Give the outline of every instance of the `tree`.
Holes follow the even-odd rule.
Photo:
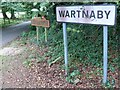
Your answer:
[[[2,11],[4,22],[5,24],[5,19],[8,19],[10,24],[10,21],[6,13],[8,10],[8,3],[4,2],[1,2],[0,5],[0,9],[1,7]]]
[[[12,19],[16,19],[15,12],[15,11],[20,12],[20,11],[24,11],[24,7],[22,2],[11,2],[10,4],[9,2],[9,7],[11,15],[10,19],[11,18]]]
[[[15,13],[15,11],[20,11],[24,9],[23,4],[24,3],[12,2],[1,2],[0,5],[2,9],[2,13],[4,18],[7,19],[9,19],[7,15],[6,16],[6,12],[10,12],[11,14],[10,20],[11,19],[15,19],[16,18]]]

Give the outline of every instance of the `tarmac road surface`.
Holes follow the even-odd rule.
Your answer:
[[[27,21],[16,25],[11,26],[6,28],[0,29],[0,47],[2,47],[6,45],[7,45],[7,43],[11,42],[13,40],[19,36],[20,36],[20,34],[24,31],[29,31],[30,30],[29,27],[31,23],[31,21]]]

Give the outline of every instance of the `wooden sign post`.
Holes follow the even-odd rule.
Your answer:
[[[38,31],[39,27],[38,29],[39,26],[45,27],[45,42],[47,42],[47,29],[46,28],[50,27],[49,24],[49,20],[46,20],[43,16],[42,19],[40,17],[36,17],[31,20],[31,25],[36,26],[37,34],[37,42],[38,44],[38,39],[39,35]]]

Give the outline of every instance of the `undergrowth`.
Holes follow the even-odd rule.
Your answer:
[[[68,42],[68,57],[69,69],[69,73],[66,79],[68,82],[76,84],[78,79],[77,76],[81,77],[81,74],[79,70],[79,66],[82,65],[82,67],[87,67],[91,66],[92,67],[103,68],[103,28],[102,26],[92,25],[74,24],[67,24],[67,30],[68,38],[67,36]],[[61,24],[54,21],[52,23],[50,28],[47,28],[48,42],[45,42],[45,39],[44,28],[40,27],[39,30],[39,43],[37,43],[35,27],[31,27],[32,30],[28,33],[24,33],[22,34],[23,44],[25,44],[28,39],[30,43],[38,44],[39,47],[43,47],[44,48],[48,47],[48,50],[45,55],[41,56],[44,58],[45,57],[50,57],[49,61],[48,59],[47,61],[49,65],[50,66],[55,63],[60,63],[61,67],[61,69],[65,69],[64,66],[64,54],[63,39],[63,35],[62,26]],[[109,44],[108,51],[108,70],[114,72],[118,65],[117,46],[117,35],[115,34],[114,27],[112,27],[110,26],[108,31],[109,35],[108,46]],[[101,70],[96,72],[100,73],[97,75],[101,76],[103,75],[103,71],[102,73]]]

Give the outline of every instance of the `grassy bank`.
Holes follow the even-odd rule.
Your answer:
[[[90,78],[94,78],[92,79],[95,80],[94,76],[95,74],[95,77],[100,79],[102,85],[103,67],[103,33],[102,26],[90,25],[82,25],[77,24],[71,25],[72,24],[67,24],[68,42],[68,52],[69,74],[67,78],[66,79],[69,83],[73,83],[76,84],[78,79],[78,83],[81,77],[82,78],[84,77],[88,79]],[[50,66],[54,64],[59,63],[61,69],[65,69],[64,66],[64,54],[63,41],[63,37],[62,26],[60,25],[59,24],[59,28],[55,29],[56,28],[55,24],[57,23],[53,22],[54,23],[47,31],[48,37],[48,41],[46,44],[45,39],[44,28],[39,28],[39,43],[37,43],[36,36],[36,32],[34,31],[32,31],[28,33],[23,33],[22,36],[22,42],[25,46],[26,42],[33,44],[33,43],[39,46],[39,48],[47,48],[47,50],[43,55],[38,58],[37,57],[37,62],[44,61],[45,58],[48,58],[47,62],[49,66]],[[116,85],[118,81],[117,80],[114,76],[115,74],[117,77],[118,63],[118,58],[117,47],[118,43],[117,41],[117,37],[114,32],[114,27],[109,27],[109,39],[108,57],[108,76],[107,87],[114,87],[116,82]]]

